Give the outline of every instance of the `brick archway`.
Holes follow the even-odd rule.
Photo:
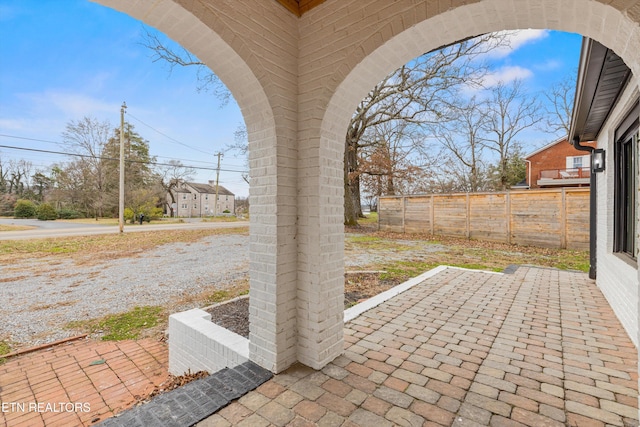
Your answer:
[[[297,361],[319,370],[342,352],[342,333],[344,248],[342,168],[345,130],[352,112],[371,87],[392,70],[424,52],[478,34],[506,29],[543,28],[581,33],[603,43],[621,56],[633,71],[635,86],[640,75],[640,3],[636,0],[621,0],[610,6],[608,0],[479,0],[468,2],[452,0],[399,1],[379,0],[327,0],[298,18],[275,1],[236,0],[232,2],[169,0],[133,3],[123,0],[96,0],[102,4],[119,9],[165,32],[208,64],[233,93],[244,115],[249,134],[251,177],[251,359],[277,373]]]

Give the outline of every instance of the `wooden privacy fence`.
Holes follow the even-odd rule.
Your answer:
[[[560,189],[526,190],[495,193],[476,193],[436,195],[402,196],[387,196],[379,198],[379,230],[410,233],[425,233],[532,246],[584,250],[589,250],[589,188],[562,188]]]

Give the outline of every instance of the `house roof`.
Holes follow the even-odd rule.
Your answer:
[[[191,187],[199,193],[206,194],[216,194],[216,187],[208,184],[204,184],[191,182],[187,182],[186,184]],[[221,185],[218,185],[218,189],[217,193],[220,195],[225,195],[234,196],[234,194]]]
[[[562,137],[558,139],[536,150],[525,156],[525,159],[529,159],[529,158],[546,150],[558,144],[563,142],[567,143],[567,139],[566,137]]]
[[[605,122],[630,78],[631,72],[621,58],[612,51],[594,40],[583,38],[575,100],[569,136],[571,141],[587,141],[596,140]]]

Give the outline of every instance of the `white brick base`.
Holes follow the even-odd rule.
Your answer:
[[[188,372],[194,373],[200,371],[205,371],[212,373],[228,367],[234,367],[249,360],[249,341],[243,337],[211,322],[211,315],[199,308],[174,314],[169,317],[169,372],[174,375],[182,375]]]

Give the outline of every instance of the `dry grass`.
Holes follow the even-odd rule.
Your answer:
[[[363,299],[373,296],[439,265],[446,265],[472,269],[500,271],[511,265],[531,265],[569,270],[589,271],[589,253],[585,251],[578,251],[520,246],[491,242],[424,235],[380,232],[360,228],[352,231],[365,234],[347,238],[345,245],[345,253],[347,257],[366,251],[396,253],[403,253],[402,259],[389,259],[361,267],[365,270],[379,270],[385,273],[373,274],[369,273],[347,274],[345,278],[345,306],[348,307]],[[433,244],[443,246],[443,250],[425,253],[412,252],[407,242],[426,245]]]
[[[138,252],[146,251],[161,245],[178,242],[185,243],[194,242],[211,235],[234,234],[241,234],[246,235],[249,231],[245,228],[231,228],[225,229],[170,230],[159,232],[155,231],[119,234],[114,234],[26,240],[4,241],[0,242],[0,263],[7,263],[27,257],[32,258],[53,257],[72,258],[75,262],[84,264],[94,262],[94,260],[116,259],[129,257]]]
[[[387,270],[391,267],[409,266],[414,263],[437,266],[443,264],[475,269],[484,269],[494,271],[500,271],[512,264],[523,264],[571,270],[588,271],[589,263],[589,256],[588,251],[579,251],[560,249],[512,245],[502,243],[417,234],[407,234],[384,232],[371,232],[363,236],[358,236],[348,239],[345,246],[347,257],[350,252],[356,253],[363,248],[372,248],[406,253],[405,259],[400,262],[382,263],[375,264],[365,267],[368,269]],[[416,259],[406,244],[398,241],[410,241],[422,244],[436,244],[446,247],[445,250],[434,252]]]
[[[0,224],[0,232],[9,231],[21,231],[34,229],[37,227],[29,226],[10,225],[6,225]]]

